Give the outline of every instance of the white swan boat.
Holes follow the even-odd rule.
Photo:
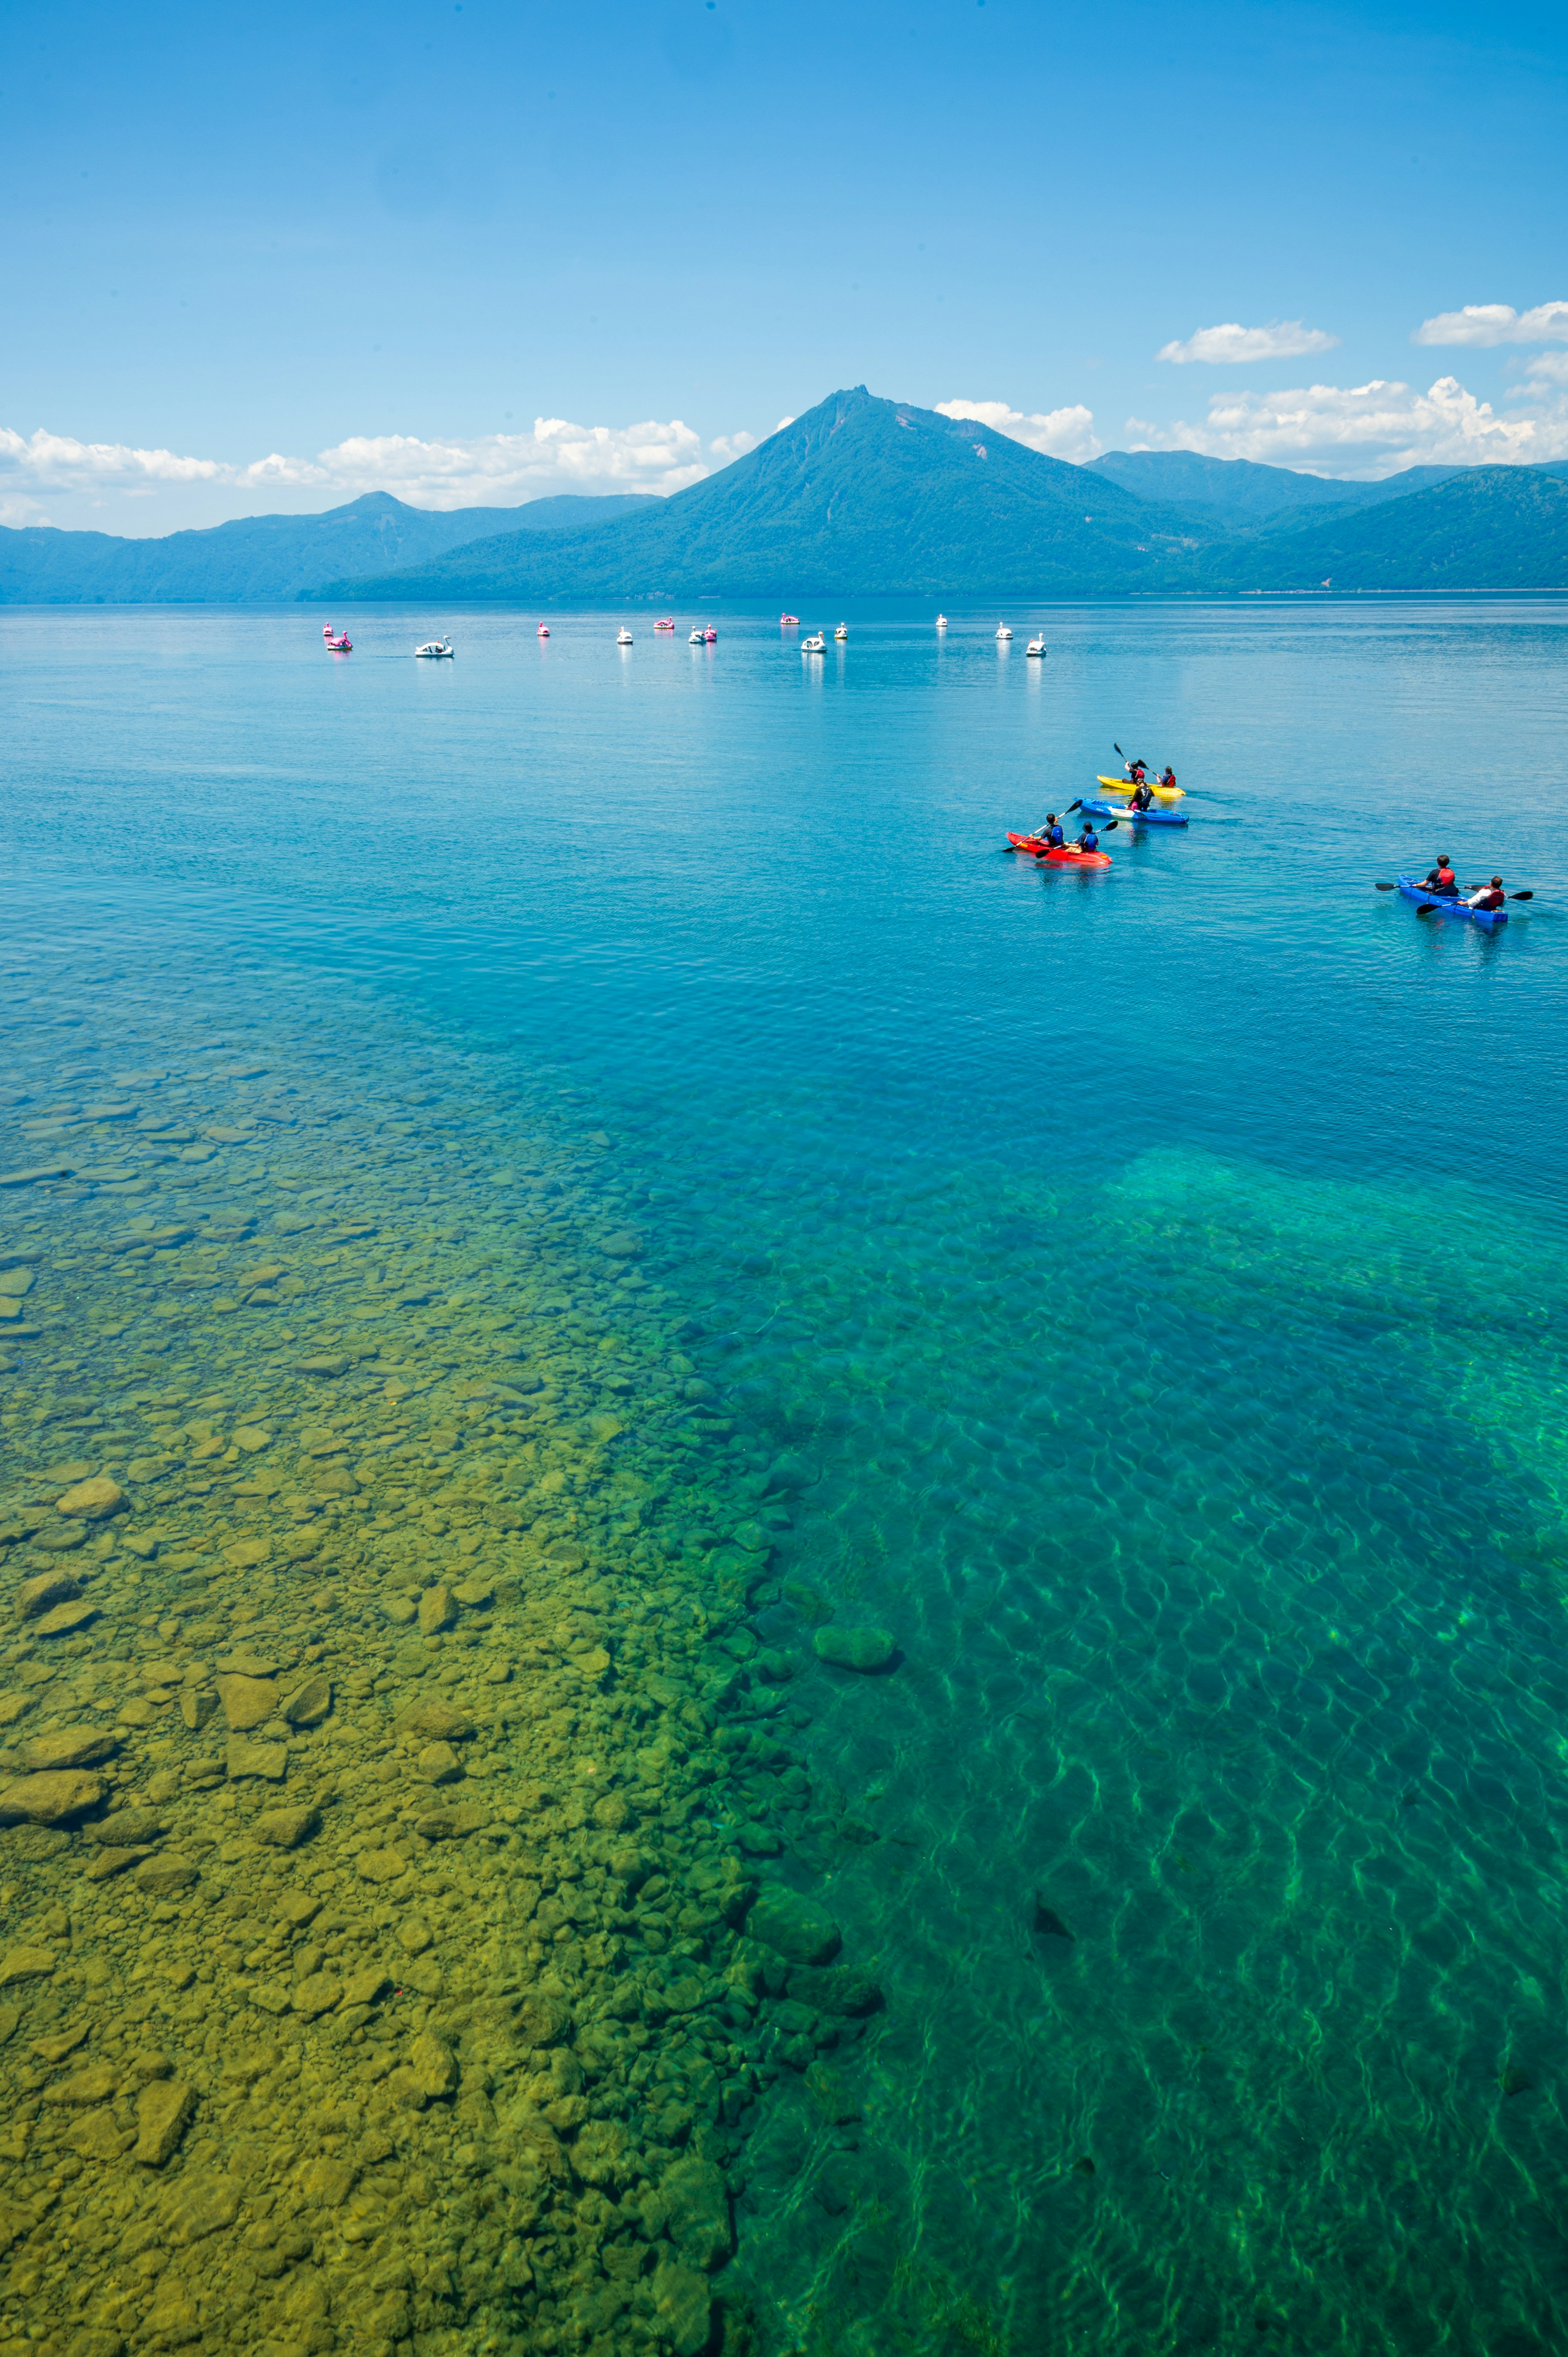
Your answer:
[[[800,651],[803,655],[825,653],[825,639],[820,632],[808,637],[801,642]]]
[[[1004,624],[999,626],[995,633],[996,640],[1000,642],[1010,642],[1014,634],[1010,628]]]
[[[618,631],[616,642],[618,646],[630,646],[633,642],[633,635],[624,626]]]
[[[1041,658],[1047,655],[1047,643],[1042,636],[1029,640],[1026,653],[1030,657]]]
[[[415,649],[415,657],[432,659],[451,658],[455,656],[455,650],[449,639],[429,640]]]
[[[935,626],[939,630],[945,630],[948,627],[948,619],[945,614],[939,613]]]
[[[842,622],[835,628],[834,638],[836,642],[843,642],[847,640],[848,635],[847,625]]]
[[[695,626],[691,631],[689,637],[689,644],[695,646],[705,644],[705,632],[702,626]]]

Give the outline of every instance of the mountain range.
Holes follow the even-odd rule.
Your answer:
[[[145,541],[32,526],[0,531],[0,603],[397,601],[443,608],[467,602],[690,602],[699,597],[805,599],[883,595],[943,599],[1279,591],[1568,589],[1568,461],[1542,467],[1416,468],[1377,483],[1351,482],[1186,451],[1112,453],[1081,467],[1046,456],[971,421],[875,397],[860,386],[833,394],[716,474],[665,500],[640,494],[542,499],[517,507],[430,512],[375,492],[320,516],[264,516]]]

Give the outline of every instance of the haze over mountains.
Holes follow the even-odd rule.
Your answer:
[[[861,386],[834,394],[718,473],[665,500],[644,494],[542,499],[514,508],[429,512],[376,492],[322,515],[260,517],[145,541],[34,527],[0,531],[0,603],[360,601],[565,603],[902,596],[942,598],[1334,590],[1568,588],[1568,462],[1540,468],[1416,468],[1378,483],[1340,481],[1185,451],[1112,453],[1082,467],[1047,457],[975,423],[873,396]]]

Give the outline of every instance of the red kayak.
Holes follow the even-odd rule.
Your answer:
[[[1040,838],[1010,834],[1007,841],[1014,849],[1033,855],[1045,864],[1062,865],[1090,869],[1109,868],[1112,864],[1110,856],[1101,852],[1087,853],[1067,846],[1049,848]]]

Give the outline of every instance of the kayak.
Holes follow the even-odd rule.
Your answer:
[[[1012,849],[1034,855],[1038,862],[1092,868],[1108,867],[1112,864],[1108,855],[1100,852],[1083,853],[1068,846],[1050,848],[1038,837],[1009,834],[1007,839]]]
[[[1451,899],[1434,895],[1410,877],[1401,876],[1398,879],[1398,888],[1402,896],[1446,917],[1466,920],[1488,931],[1497,930],[1508,922],[1507,909],[1485,910],[1472,909],[1460,899]]]
[[[1141,812],[1102,802],[1084,801],[1079,807],[1086,816],[1118,820],[1122,823],[1186,827],[1189,823],[1186,815],[1172,810],[1155,809]]]
[[[1167,788],[1161,786],[1157,781],[1150,780],[1150,788],[1156,801],[1168,805],[1185,798],[1185,790],[1178,787]],[[1097,782],[1108,791],[1122,794],[1130,794],[1133,789],[1132,780],[1125,778],[1114,778],[1101,775],[1097,777]]]

